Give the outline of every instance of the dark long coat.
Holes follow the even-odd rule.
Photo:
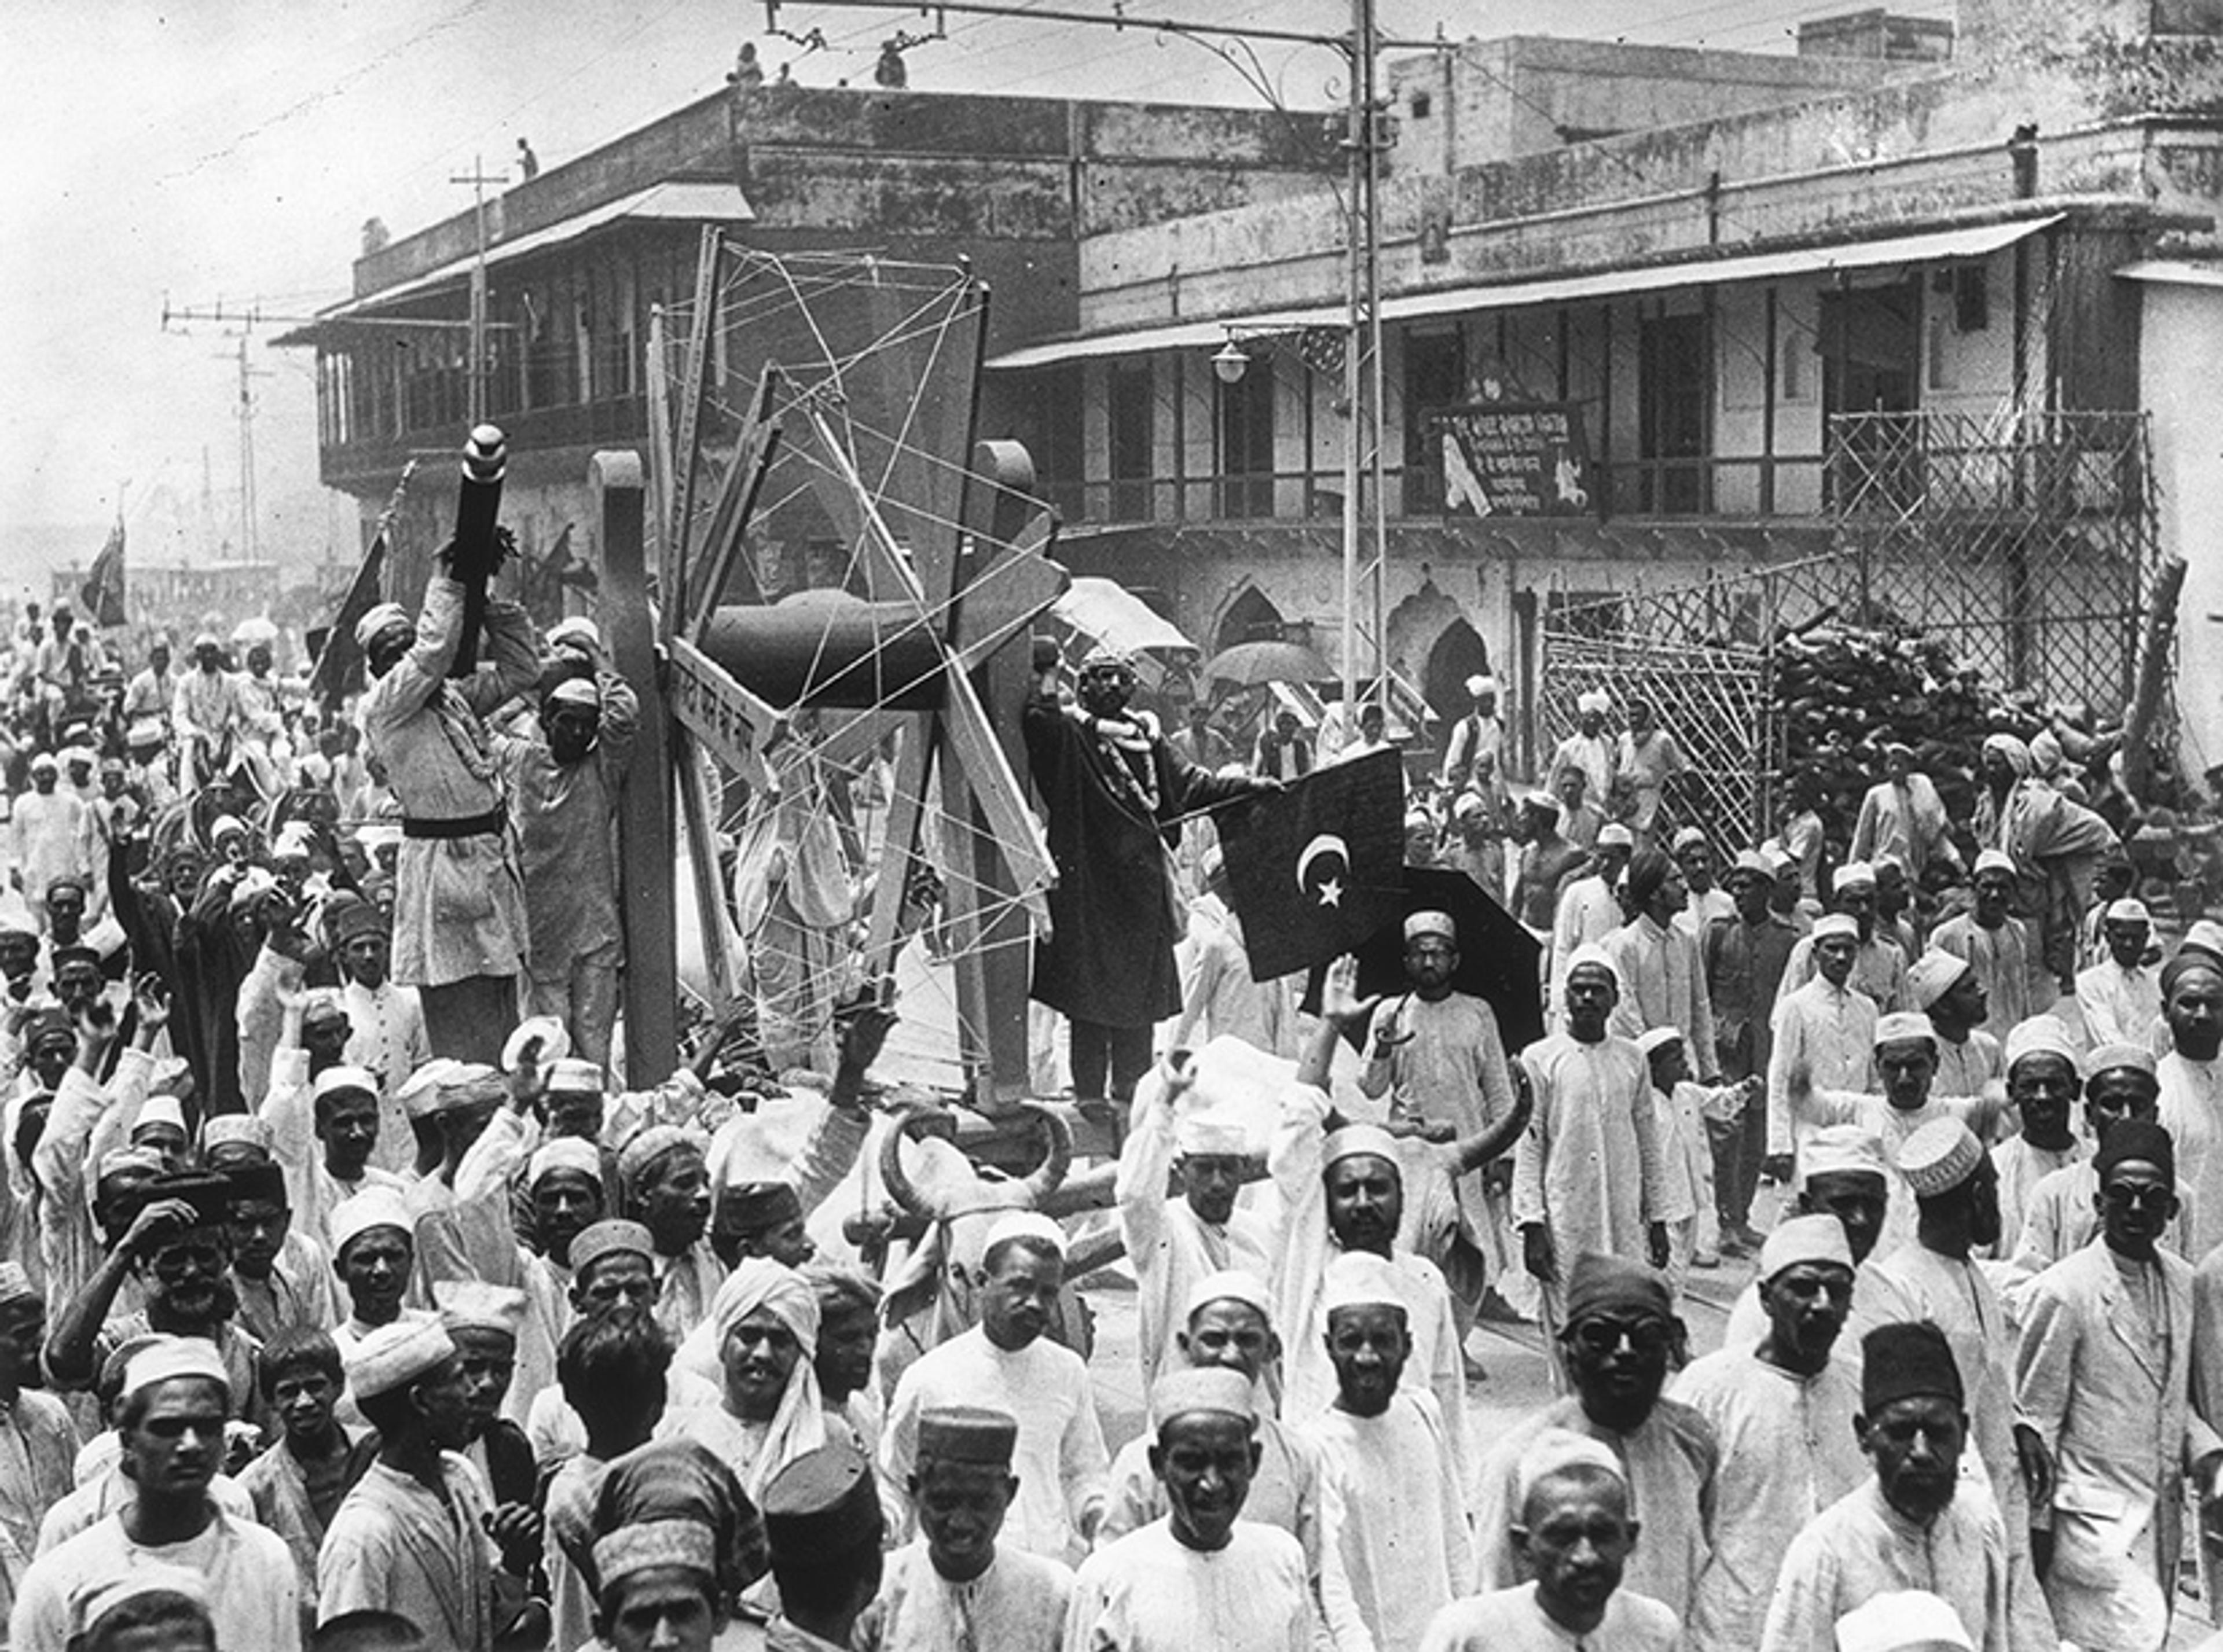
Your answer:
[[[1180,832],[1180,817],[1245,795],[1254,788],[1250,779],[1223,779],[1183,759],[1162,736],[1151,738],[1147,759],[1157,791],[1155,811],[1146,807],[1139,789],[1111,770],[1112,763],[1143,760],[1112,751],[1051,697],[1030,692],[1022,719],[1032,780],[1048,810],[1048,838],[1059,878],[1048,897],[1053,934],[1036,947],[1032,996],[1073,1019],[1120,1027],[1146,1027],[1179,1011],[1181,992],[1173,950],[1184,928],[1174,895],[1168,851]]]

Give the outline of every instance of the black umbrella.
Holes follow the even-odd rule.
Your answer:
[[[1452,989],[1488,1001],[1495,1014],[1505,1049],[1514,1052],[1544,1035],[1545,1025],[1540,967],[1541,944],[1463,870],[1407,866],[1402,872],[1404,889],[1400,916],[1356,950],[1358,996],[1394,996],[1409,990],[1403,964],[1403,920],[1423,910],[1446,912],[1456,926],[1460,961],[1452,980]],[[1303,1006],[1308,1012],[1318,1013],[1325,967],[1311,972]]]

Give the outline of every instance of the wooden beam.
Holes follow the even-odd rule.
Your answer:
[[[628,450],[595,454],[588,474],[601,518],[601,568],[598,587],[601,625],[614,667],[640,698],[641,718],[632,763],[619,800],[622,909],[627,954],[623,989],[627,1069],[641,1083],[660,1078],[677,1066],[677,986],[676,905],[671,864],[673,840],[666,711],[658,678],[645,557],[645,491],[639,457]]]
[[[679,423],[673,442],[672,522],[665,542],[671,556],[660,570],[659,636],[668,638],[677,628],[677,618],[685,601],[696,472],[698,468],[702,418],[709,380],[708,361],[718,308],[718,278],[724,232],[715,225],[704,225],[698,247],[696,298],[684,373]]]
[[[687,619],[680,631],[699,644],[737,562],[747,568],[741,558],[747,528],[777,451],[781,430],[772,409],[781,371],[775,363],[765,363],[751,403],[749,414],[706,531],[699,572],[690,572]],[[742,601],[762,601],[753,569],[749,569]]]
[[[674,636],[667,644],[669,700],[671,715],[709,751],[748,777],[753,786],[765,778],[761,752],[785,719],[778,709],[739,683],[729,672],[683,636]]]

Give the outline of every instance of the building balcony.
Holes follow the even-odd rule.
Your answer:
[[[1829,464],[1821,454],[1592,461],[1572,497],[1561,499],[1555,516],[1596,518],[1812,518],[1823,512],[1831,487]],[[1340,518],[1344,507],[1345,475],[1338,468],[1219,476],[1150,475],[1080,481],[1045,480],[1041,490],[1069,524],[1104,528]],[[1483,513],[1448,505],[1445,471],[1435,462],[1418,462],[1389,468],[1384,475],[1393,518],[1470,518]]]

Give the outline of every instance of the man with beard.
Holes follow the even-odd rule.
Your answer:
[[[1792,1537],[1825,1508],[1857,1486],[1865,1473],[1852,1425],[1861,1403],[1855,1362],[1831,1359],[1855,1297],[1855,1261],[1842,1225],[1831,1215],[1808,1214],[1780,1221],[1763,1246],[1756,1280],[1769,1329],[1757,1345],[1730,1344],[1690,1364],[1674,1383],[1673,1397],[1696,1410],[1715,1429],[1721,1452],[1713,1548],[1700,1577],[1688,1627],[1692,1652],[1744,1652],[1757,1643],[1778,1572]]]
[[[507,769],[530,935],[529,1011],[555,1016],[564,1021],[576,1054],[601,1065],[607,1061],[623,956],[615,822],[619,793],[630,764],[639,720],[639,700],[624,680],[604,666],[594,644],[582,638],[568,646],[588,650],[589,675],[565,675],[540,698],[538,739],[526,732],[495,742]]]
[[[8,825],[7,851],[14,883],[43,928],[48,890],[58,878],[76,880],[81,889],[91,888],[95,870],[90,811],[81,799],[59,788],[60,765],[52,754],[42,751],[33,757],[29,765],[32,790],[14,797]]]
[[[172,731],[179,753],[179,779],[181,788],[192,792],[211,781],[220,769],[227,769],[232,741],[246,732],[247,709],[236,677],[225,669],[223,645],[212,632],[203,631],[194,638],[192,649],[193,669],[179,675],[171,707]]]
[[[619,1156],[620,1214],[645,1225],[655,1243],[659,1285],[656,1315],[677,1343],[705,1320],[725,1273],[706,1237],[713,1202],[703,1148],[697,1135],[675,1126],[652,1125],[627,1141]]]
[[[2090,1149],[2075,1134],[2072,1113],[2082,1084],[2075,1043],[2066,1026],[2049,1014],[2026,1020],[2009,1033],[2005,1056],[2007,1097],[2019,1122],[2019,1132],[1990,1148],[1990,1155],[1998,1175],[2000,1233],[1998,1242],[1982,1253],[1995,1259],[2012,1258],[2020,1246],[2022,1229],[2034,1190],[2045,1178],[2085,1158]]]
[[[1928,1591],[1949,1603],[1980,1652],[2008,1652],[2012,1641],[2008,1613],[2006,1536],[1996,1503],[1983,1495],[1960,1496],[1960,1463],[1969,1427],[1961,1376],[1944,1333],[1927,1323],[1891,1323],[1870,1331],[1864,1341],[1861,1411],[1854,1426],[1873,1472],[1800,1531],[1785,1554],[1760,1644],[1760,1652],[1837,1652],[1835,1627],[1844,1616],[1880,1594],[1910,1589]]]
[[[2188,1228],[2188,1258],[2203,1258],[2223,1240],[2223,1068],[2216,1059],[2223,1049],[2223,967],[2204,953],[2182,950],[2162,974],[2164,1008],[2174,1048],[2157,1065],[2158,1095],[2157,1121],[2169,1131],[2193,1200]]]
[[[192,1338],[160,1338],[133,1358],[125,1370],[117,1425],[124,1472],[135,1495],[120,1509],[41,1556],[24,1574],[9,1623],[9,1644],[22,1652],[61,1652],[75,1644],[94,1596],[141,1568],[173,1565],[205,1580],[217,1645],[295,1652],[303,1644],[297,1572],[285,1542],[254,1522],[226,1512],[211,1498],[211,1487],[224,1456],[229,1371],[215,1349]]]
[[[348,1385],[381,1438],[377,1456],[338,1506],[318,1556],[319,1624],[364,1608],[395,1612],[415,1626],[428,1644],[462,1652],[491,1652],[499,1640],[537,1646],[548,1633],[546,1608],[526,1596],[526,1581],[541,1558],[541,1525],[530,1511],[488,1509],[484,1491],[460,1454],[471,1437],[475,1419],[463,1357],[444,1328],[431,1320],[383,1327],[365,1339],[347,1360]]]
[[[228,1376],[232,1414],[247,1418],[260,1408],[255,1367],[260,1341],[236,1323],[238,1297],[230,1277],[229,1184],[222,1177],[190,1173],[155,1176],[145,1187],[142,1204],[119,1241],[76,1297],[66,1303],[47,1341],[46,1364],[57,1385],[67,1391],[90,1389],[104,1360],[124,1341],[151,1331],[212,1344]],[[144,1310],[111,1318],[118,1291],[130,1275],[148,1286]]]
[[[1934,947],[1918,957],[1908,970],[1909,996],[1913,1009],[1930,1017],[1940,1064],[1935,1082],[1941,1094],[1973,1096],[1984,1093],[2004,1078],[2005,1063],[2001,1040],[1983,1028],[1989,1017],[1989,996],[1983,976],[1962,955]]]
[[[1767,1075],[1772,1057],[1773,1008],[1780,979],[1798,937],[1792,925],[1770,909],[1773,871],[1763,857],[1750,851],[1740,855],[1726,882],[1735,908],[1733,918],[1710,925],[1702,934],[1701,949],[1715,1030],[1716,1054],[1725,1083]],[[1724,1253],[1741,1256],[1760,1248],[1760,1237],[1750,1225],[1751,1207],[1766,1147],[1767,1108],[1748,1103],[1736,1119],[1724,1125],[1708,1121],[1715,1163],[1715,1189]]]
[[[408,1077],[431,1058],[432,1052],[418,992],[390,980],[390,921],[387,914],[368,900],[350,900],[329,907],[326,927],[330,950],[337,958],[342,978],[338,996],[350,1028],[342,1060],[375,1074],[381,1099],[376,1143],[370,1163],[383,1170],[404,1174],[416,1165],[418,1143],[397,1096]]]
[[[1104,1513],[1108,1456],[1085,1366],[1079,1355],[1044,1335],[1063,1280],[1065,1240],[1056,1223],[1037,1212],[1023,1211],[998,1219],[982,1251],[979,1324],[919,1357],[898,1379],[880,1446],[883,1496],[901,1495],[907,1508],[908,1487],[916,1463],[919,1418],[926,1410],[942,1404],[986,1403],[1011,1412],[1018,1422],[1015,1462],[1021,1486],[1011,1526],[1015,1546],[1062,1561],[1085,1552]]]
[[[1410,989],[1383,1004],[1372,1016],[1370,1057],[1359,1086],[1370,1098],[1387,1095],[1392,1126],[1412,1128],[1432,1144],[1462,1144],[1494,1134],[1510,1140],[1524,1111],[1494,1011],[1484,999],[1453,988],[1461,958],[1457,927],[1450,914],[1431,911],[1413,914],[1404,920],[1404,970]],[[1451,1180],[1457,1219],[1417,1241],[1451,1282],[1463,1339],[1490,1283],[1508,1260],[1502,1240],[1508,1215],[1504,1190],[1510,1181],[1511,1165],[1494,1152],[1473,1169],[1459,1165]]]
[[[1455,1602],[1437,1614],[1419,1643],[1421,1652],[1563,1652],[1571,1645],[1585,1652],[1668,1652],[1685,1644],[1676,1615],[1661,1602],[1621,1586],[1640,1535],[1628,1475],[1610,1448],[1588,1437],[1553,1429],[1535,1440],[1521,1464],[1519,1520],[1510,1531],[1528,1581]]]
[[[1058,874],[1049,895],[1050,933],[1036,948],[1032,996],[1068,1019],[1075,1102],[1091,1114],[1108,1117],[1111,1100],[1124,1104],[1150,1064],[1152,1027],[1181,1009],[1181,996],[1174,951],[1179,934],[1163,837],[1179,819],[1281,786],[1276,780],[1215,776],[1181,757],[1159,732],[1155,718],[1130,706],[1138,679],[1126,654],[1099,645],[1081,663],[1074,706],[1060,702],[1056,653],[1037,642],[1035,681],[1021,713],[1031,779],[1043,799],[1049,841]]]
[[[2157,971],[2144,961],[2152,935],[2150,914],[2142,901],[2131,897],[2110,902],[2103,910],[2101,930],[2106,957],[2078,972],[2074,993],[2088,1045],[2144,1042],[2163,1009]]]
[[[1632,1041],[1612,1035],[1609,1025],[1622,989],[1616,964],[1603,949],[1590,945],[1574,954],[1565,977],[1564,1031],[1550,1035],[1521,1052],[1535,1109],[1516,1152],[1513,1197],[1514,1216],[1521,1234],[1525,1266],[1541,1287],[1542,1319],[1548,1335],[1569,1323],[1566,1268],[1573,1258],[1592,1252],[1664,1266],[1670,1252],[1663,1211],[1667,1189],[1647,1062]]]
[[[1871,1309],[1881,1323],[1923,1321],[1943,1334],[1974,1404],[1971,1437],[1982,1473],[2004,1519],[2009,1562],[2006,1602],[2010,1640],[2018,1647],[2054,1647],[2056,1638],[2030,1560],[2031,1511],[2047,1506],[2053,1487],[2053,1467],[2043,1437],[2016,1410],[2013,1383],[2015,1339],[2002,1302],[1973,1253],[1997,1242],[1999,1228],[1997,1172],[1977,1138],[1960,1120],[1941,1116],[1908,1136],[1899,1153],[1899,1172],[1914,1197],[1918,1215],[1914,1240],[1885,1256],[1874,1272],[1877,1297]]]
[[[2037,945],[2028,927],[2011,913],[2018,884],[2012,858],[1997,850],[1987,850],[1979,854],[1973,876],[1974,908],[1941,923],[1930,937],[1930,945],[1967,958],[1983,982],[1990,1012],[1987,1029],[2000,1039],[2015,1025],[2049,1005],[2058,994],[2055,983],[2044,978]]]
[[[219,1166],[211,1148],[211,1169],[224,1174],[230,1188],[229,1222],[231,1238],[233,1277],[240,1298],[238,1317],[242,1326],[265,1344],[287,1330],[325,1330],[340,1316],[330,1259],[320,1241],[294,1230],[284,1173],[268,1156]],[[237,1115],[210,1121],[210,1132]]]
[[[5,1448],[0,1448],[0,1605],[12,1607],[15,1593],[35,1551],[40,1528],[48,1509],[73,1489],[73,1464],[79,1448],[78,1431],[61,1400],[44,1391],[41,1358],[47,1320],[43,1299],[19,1264],[0,1261],[0,1419],[4,1419]]]
[[[1463,1466],[1469,1459],[1464,1378],[1457,1311],[1443,1274],[1432,1260],[1399,1245],[1407,1200],[1403,1144],[1378,1125],[1342,1122],[1326,1089],[1338,1039],[1366,1023],[1375,1006],[1355,997],[1356,963],[1347,957],[1329,966],[1320,1019],[1283,1102],[1267,1161],[1284,1211],[1273,1272],[1276,1324],[1289,1329],[1283,1410],[1291,1417],[1310,1416],[1331,1404],[1336,1387],[1320,1302],[1325,1271],[1338,1254],[1367,1251],[1390,1262],[1401,1281],[1414,1352],[1403,1372],[1406,1385],[1433,1392],[1443,1412],[1446,1437]],[[1504,1122],[1499,1139],[1478,1138],[1459,1167],[1474,1169],[1503,1152],[1523,1117],[1517,1110]]]
[[[1123,1652],[1182,1652],[1204,1645],[1223,1652],[1303,1652],[1313,1644],[1305,1558],[1296,1541],[1285,1531],[1239,1519],[1259,1458],[1251,1384],[1235,1370],[1190,1369],[1162,1376],[1150,1390],[1151,1466],[1164,1486],[1168,1514],[1088,1557],[1076,1578],[1066,1625],[1066,1648],[1117,1647]]]
[[[878,1594],[859,1623],[851,1643],[860,1652],[941,1652],[959,1646],[978,1652],[1059,1652],[1074,1581],[1072,1572],[1054,1560],[998,1543],[997,1539],[1018,1483],[1011,1472],[1018,1425],[1008,1414],[981,1407],[944,1406],[920,1416],[917,1463],[909,1489],[922,1536],[889,1556]]]
[[[1603,1442],[1623,1467],[1634,1505],[1643,1511],[1651,1540],[1638,1548],[1629,1567],[1628,1584],[1686,1619],[1714,1538],[1720,1449],[1711,1424],[1690,1405],[1663,1394],[1671,1353],[1685,1339],[1663,1277],[1656,1270],[1618,1257],[1585,1254],[1572,1262],[1567,1285],[1567,1320],[1560,1336],[1561,1355],[1574,1392],[1542,1408],[1501,1435],[1477,1477],[1474,1502],[1477,1587],[1485,1590],[1510,1587],[1520,1580],[1521,1554],[1511,1533],[1522,1522],[1521,1463],[1546,1429],[1565,1429]]]
[[[1400,1284],[1387,1260],[1362,1251],[1337,1257],[1324,1284],[1328,1352],[1338,1380],[1335,1402],[1300,1429],[1320,1453],[1341,1502],[1337,1536],[1344,1573],[1369,1636],[1378,1648],[1412,1647],[1435,1613],[1458,1596],[1472,1567],[1459,1462],[1449,1448],[1435,1397],[1401,1387],[1401,1370],[1412,1350]]]
[[[2204,1291],[2188,1264],[2158,1247],[2176,1206],[2173,1142],[2160,1126],[2129,1121],[2113,1130],[2096,1158],[2103,1239],[2045,1270],[2030,1286],[2015,1370],[2015,1401],[2058,1465],[2044,1567],[2046,1593],[2060,1633],[2082,1648],[2159,1649],[2168,1636],[2176,1589],[2186,1473],[2207,1511],[2214,1503],[2214,1473],[2223,1446],[2207,1421],[2190,1410],[2201,1329],[2199,1297],[2214,1298],[2215,1278],[2203,1264]]]
[[[394,976],[419,989],[434,1052],[457,1058],[493,1062],[516,1019],[516,977],[526,964],[528,930],[521,876],[511,839],[499,765],[482,719],[537,682],[539,638],[523,608],[514,601],[490,599],[485,606],[484,650],[472,675],[457,681],[447,675],[462,639],[466,594],[441,552],[417,624],[396,604],[382,603],[366,614],[356,630],[371,681],[358,713],[368,747],[383,763],[403,812],[394,933]]]

